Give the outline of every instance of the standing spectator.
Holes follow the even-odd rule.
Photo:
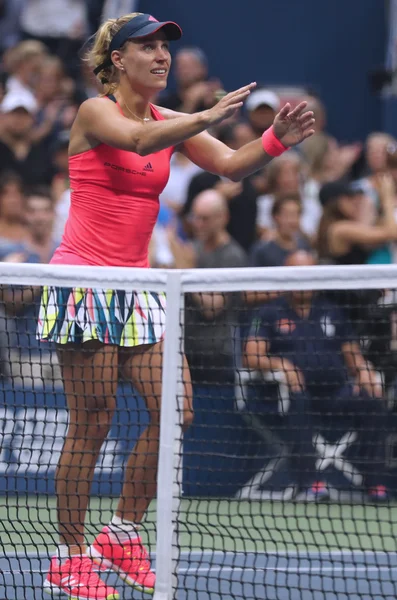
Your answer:
[[[160,95],[159,103],[166,108],[186,113],[192,113],[209,108],[216,103],[216,93],[222,87],[220,83],[217,79],[208,79],[208,67],[207,58],[202,50],[197,47],[184,47],[177,52],[174,59],[174,70],[177,87],[176,91]]]
[[[25,185],[38,184],[50,184],[52,179],[53,171],[49,157],[49,150],[44,142],[33,143],[32,139],[34,128],[34,121],[37,107],[36,102],[31,95],[23,91],[17,92],[7,92],[0,106],[2,114],[2,127],[0,133],[0,175],[6,171],[13,171],[19,174]]]
[[[21,26],[24,37],[40,40],[49,48],[50,52],[58,56],[66,66],[70,75],[78,76],[79,66],[79,51],[88,31],[88,17],[86,0],[24,0],[21,15]]]
[[[310,250],[310,242],[301,234],[301,226],[302,206],[299,196],[289,195],[275,199],[271,212],[274,228],[270,233],[270,239],[266,241],[259,240],[254,246],[251,253],[251,260],[252,266],[259,267],[282,266],[289,255],[298,250]]]
[[[313,444],[315,415],[320,416],[324,426],[332,415],[342,415],[357,424],[362,437],[362,449],[365,454],[362,466],[366,486],[371,499],[380,501],[388,499],[383,477],[384,467],[384,444],[382,440],[386,424],[386,408],[382,399],[382,390],[372,366],[365,361],[348,321],[338,307],[310,291],[300,291],[281,296],[261,309],[253,322],[245,350],[245,363],[248,368],[273,374],[279,370],[283,373],[289,388],[291,404],[287,416],[291,447],[291,458],[297,491],[305,490],[307,500],[323,500],[328,498],[328,490],[316,472]],[[286,264],[290,266],[310,266],[316,263],[308,253],[300,251],[288,257]]]
[[[234,294],[208,293],[189,294],[186,301],[185,340],[185,348],[192,375],[192,382],[221,382],[229,385],[233,378],[234,353],[232,331],[232,325],[236,320],[235,311],[239,304],[238,298]],[[175,238],[170,241],[174,255],[176,268],[186,267],[209,268],[242,267],[247,266],[247,258],[242,248],[234,241],[226,230],[228,218],[228,206],[223,196],[215,190],[206,190],[197,196],[192,207],[193,228],[196,240],[193,244],[193,252]],[[187,263],[187,256],[190,256],[190,264]]]
[[[245,106],[247,113],[248,121],[254,137],[259,138],[265,130],[271,126],[280,107],[280,100],[277,94],[273,91],[262,88],[254,91],[247,100]]]

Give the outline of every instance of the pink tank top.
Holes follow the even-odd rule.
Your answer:
[[[136,153],[113,148],[103,143],[95,148],[69,158],[69,168],[71,192],[71,205],[61,244],[54,253],[51,264],[149,267],[148,254],[148,247],[159,210],[159,196],[168,181],[173,147],[142,157]],[[165,119],[155,107],[151,105],[152,116],[156,121]]]

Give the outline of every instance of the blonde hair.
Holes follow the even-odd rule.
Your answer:
[[[94,42],[85,59],[90,65],[93,68],[97,67],[103,63],[108,57],[110,44],[113,38],[126,23],[139,16],[144,13],[136,12],[128,14],[117,19],[107,19],[98,30],[94,37]],[[97,76],[103,85],[103,96],[114,93],[118,86],[119,82],[119,73],[115,66],[113,65],[104,68]]]
[[[22,64],[31,58],[48,56],[48,49],[42,42],[34,40],[27,40],[20,43],[9,51],[7,58],[7,67],[11,72],[15,72],[19,67]]]

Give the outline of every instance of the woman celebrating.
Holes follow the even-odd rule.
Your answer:
[[[39,339],[56,341],[70,416],[70,423],[56,474],[60,541],[57,556],[52,559],[45,586],[48,593],[63,592],[71,598],[94,600],[119,598],[117,592],[104,583],[93,568],[92,559],[112,569],[130,585],[153,594],[155,578],[139,535],[139,524],[156,491],[161,387],[162,348],[165,318],[164,296],[148,292],[134,293],[76,288],[75,289],[44,288],[38,328]],[[90,57],[104,86],[105,95],[87,100],[81,105],[72,129],[69,148],[69,166],[72,192],[70,212],[62,241],[52,260],[53,264],[148,267],[148,246],[159,208],[158,197],[166,185],[172,153],[177,149],[202,168],[236,181],[263,167],[275,156],[313,134],[314,117],[303,102],[293,110],[287,103],[261,138],[234,152],[205,131],[234,114],[256,85],[252,83],[226,95],[213,107],[200,113],[185,115],[155,106],[150,102],[166,85],[171,63],[169,41],[181,38],[181,29],[173,22],[159,22],[150,15],[135,13],[118,19],[106,21],[97,32]],[[109,430],[114,412],[119,370],[145,399],[151,422],[139,439],[127,463],[124,484],[116,512],[108,526],[103,529],[87,552],[84,537],[84,521],[97,457]],[[185,396],[184,413],[185,427],[192,421],[192,394],[188,365],[184,362]]]

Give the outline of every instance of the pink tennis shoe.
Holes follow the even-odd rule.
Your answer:
[[[109,535],[111,530],[106,526],[97,537],[92,545],[88,548],[87,553],[96,564],[102,569],[110,569],[117,573],[119,577],[132,587],[147,594],[153,594],[155,585],[155,575],[151,569],[148,553],[143,545],[140,537],[135,537],[127,542],[121,543],[113,541],[114,537]]]
[[[95,566],[92,561],[88,556],[75,556],[67,560],[62,564],[56,556],[52,559],[47,577],[44,583],[44,591],[52,596],[60,596],[64,595],[71,600],[119,600],[119,593],[113,588],[107,585],[100,578],[95,570]]]

